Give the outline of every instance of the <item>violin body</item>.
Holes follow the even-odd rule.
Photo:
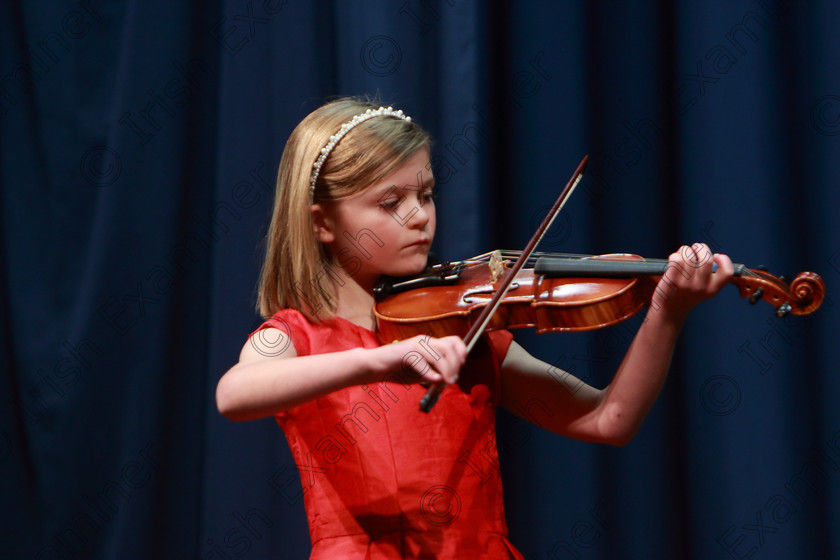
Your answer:
[[[535,268],[520,268],[506,290],[496,311],[489,320],[485,330],[533,328],[539,333],[595,330],[612,325],[632,317],[649,303],[668,261],[648,261],[637,255],[612,254],[579,258],[538,260]],[[510,273],[506,261],[499,265],[483,259],[433,266],[420,277],[394,284],[376,304],[374,310],[381,340],[387,342],[405,339],[418,334],[426,334],[436,337],[452,335],[464,336],[472,327],[477,317],[495,295],[502,276]],[[803,272],[790,284],[766,272],[736,265],[736,275],[732,280],[742,296],[754,303],[761,299],[775,305],[778,315],[810,313],[818,308],[824,297],[825,287],[819,276],[810,272]]]

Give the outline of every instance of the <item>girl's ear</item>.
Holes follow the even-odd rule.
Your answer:
[[[312,204],[310,208],[312,215],[314,232],[316,239],[325,244],[333,242],[335,239],[335,235],[332,226],[332,222],[327,215],[323,207],[319,204]]]

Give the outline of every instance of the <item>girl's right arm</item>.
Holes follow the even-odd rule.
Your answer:
[[[250,338],[243,347],[238,363],[224,374],[217,385],[216,400],[219,412],[231,420],[242,421],[271,416],[343,388],[379,382],[396,372],[404,372],[403,380],[454,383],[466,357],[465,348],[460,338],[452,336],[438,339],[419,336],[400,342],[369,349],[359,348],[338,352],[299,357],[292,343],[277,355],[266,356]],[[287,335],[278,329],[266,329],[265,335],[272,340],[280,340]]]

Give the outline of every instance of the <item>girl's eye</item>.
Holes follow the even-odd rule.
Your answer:
[[[431,190],[424,191],[421,196],[421,204],[424,204],[428,202],[433,202],[438,196],[437,190],[433,190],[429,189]]]
[[[400,204],[401,200],[399,197],[389,197],[389,198],[379,203],[380,207],[387,210],[392,210],[396,208]]]

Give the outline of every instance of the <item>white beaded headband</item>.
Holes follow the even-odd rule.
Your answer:
[[[351,120],[341,125],[337,133],[330,137],[329,142],[320,151],[320,155],[313,165],[309,188],[310,200],[314,200],[315,185],[322,166],[327,157],[338,142],[353,128],[359,124],[372,118],[380,116],[392,116],[406,121],[411,123],[411,117],[404,114],[402,110],[394,110],[390,107],[380,107],[376,110],[368,109],[363,113],[355,115]]]

